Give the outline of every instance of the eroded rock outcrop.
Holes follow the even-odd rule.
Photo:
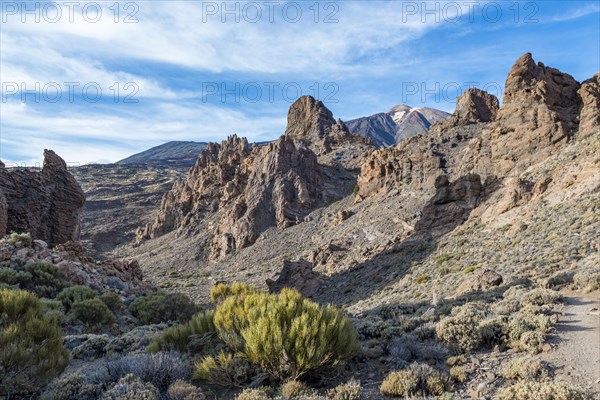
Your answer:
[[[449,127],[484,122],[490,122],[494,120],[499,110],[499,101],[495,96],[476,88],[468,88],[457,100],[455,112],[443,123],[443,126]]]
[[[206,148],[199,156],[194,166],[190,171],[186,180],[177,180],[171,191],[165,194],[154,222],[141,229],[137,233],[139,239],[155,238],[178,228],[188,226],[202,217],[208,212],[215,212],[241,193],[241,189],[245,186],[249,172],[251,148],[246,139],[232,135],[220,143],[209,143]]]
[[[312,149],[316,154],[321,154],[329,152],[333,146],[356,139],[349,131],[345,124],[340,120],[335,120],[332,113],[321,101],[317,100],[310,96],[303,96],[293,103],[288,112],[288,121],[286,130],[284,135],[296,140],[303,140],[307,142],[308,147]]]
[[[580,133],[594,132],[594,130],[597,134],[600,129],[600,72],[592,78],[583,82],[578,92],[582,101],[582,106],[580,114],[579,129]]]
[[[573,77],[541,63],[535,63],[531,54],[527,53],[516,61],[507,77],[502,109],[498,109],[498,102],[495,97],[477,89],[469,89],[458,99],[455,113],[446,121],[433,127],[427,135],[422,135],[390,149],[378,150],[363,165],[358,181],[360,199],[396,188],[418,189],[432,192],[435,178],[443,174],[454,180],[471,173],[479,174],[483,179],[497,177],[501,179],[517,176],[531,165],[541,161],[564,146],[579,128],[578,122],[581,117],[583,129],[588,129],[598,123],[598,113],[597,80],[591,79],[580,91],[580,85]]]
[[[337,157],[338,152],[345,154],[357,148],[363,157],[366,153],[355,144],[365,144],[365,140],[349,133],[343,122],[334,120],[332,114],[321,102],[307,96],[296,101],[290,109],[286,132],[277,140],[265,146],[250,146],[246,139],[232,136],[220,144],[210,143],[200,155],[195,165],[191,170],[186,181],[178,181],[170,192],[164,196],[155,221],[137,232],[139,240],[158,237],[170,231],[200,228],[210,232],[210,259],[218,259],[235,250],[250,246],[256,241],[261,233],[271,227],[282,229],[301,222],[308,213],[317,207],[342,197],[350,192],[354,186],[355,172],[345,168],[346,163],[351,164],[352,157]],[[321,164],[313,149],[319,151],[321,155],[337,155],[331,159],[342,162]],[[203,226],[204,218],[217,215],[216,223]]]
[[[271,292],[278,292],[285,288],[293,288],[299,291],[304,297],[311,297],[318,291],[325,279],[320,273],[313,271],[313,267],[311,263],[305,260],[291,261],[285,260],[282,269],[277,276],[272,279],[267,279],[266,283]]]
[[[450,183],[448,176],[442,175],[438,176],[435,182],[436,193],[425,206],[422,212],[422,216],[415,226],[416,232],[431,234],[432,232],[437,233],[444,233],[451,230],[468,218],[470,212],[477,206],[484,195],[484,187],[481,181],[481,176],[474,174],[467,174]]]
[[[489,139],[492,161],[497,167],[496,175],[503,176],[515,168],[523,169],[534,162],[548,156],[557,145],[565,144],[577,131],[580,106],[580,99],[577,93],[580,87],[579,83],[570,75],[553,68],[547,67],[542,63],[535,63],[531,54],[527,53],[515,62],[506,80],[503,106],[499,111]]]
[[[290,108],[288,114],[287,126],[284,136],[291,138],[297,143],[305,145],[317,154],[320,164],[338,165],[348,169],[359,169],[366,156],[374,147],[369,139],[351,133],[343,121],[334,119],[332,112],[320,101],[310,96],[303,96],[294,102]]]
[[[253,149],[251,162],[248,166],[248,173],[241,183],[232,181],[232,185],[241,189],[232,191],[238,195],[230,208],[226,210],[223,220],[212,243],[213,257],[218,258],[234,250],[246,247],[254,243],[260,234],[269,227],[276,226],[282,229],[302,221],[305,215],[319,203],[326,195],[320,191],[319,168],[316,155],[309,149],[293,142],[291,137],[285,135],[268,146]]]
[[[83,191],[72,175],[68,172],[66,164],[63,159],[50,150],[45,150],[43,167],[41,171],[22,169],[7,170],[1,166],[0,171],[0,191],[4,194],[6,206],[6,232],[29,232],[33,238],[44,240],[51,246],[73,240],[77,240],[79,236],[79,216],[85,200]],[[0,204],[0,215],[2,208]]]

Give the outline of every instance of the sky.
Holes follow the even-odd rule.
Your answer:
[[[456,97],[469,87],[478,87],[501,97],[505,79],[516,58],[530,51],[536,60],[571,74],[580,82],[600,71],[600,1],[374,1],[185,1],[179,0],[26,2],[0,0],[0,159],[9,166],[40,164],[44,148],[55,150],[70,165],[112,162],[171,140],[219,141],[234,133],[256,142],[278,138],[285,129],[288,108],[300,95],[311,95],[322,100],[338,119],[347,120],[388,110],[399,103],[453,112]]]

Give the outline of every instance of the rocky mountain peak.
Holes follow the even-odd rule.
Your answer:
[[[345,124],[341,119],[335,120],[331,111],[320,101],[310,96],[303,96],[294,102],[289,110],[287,127],[284,136],[289,137],[298,143],[303,142],[320,157],[333,152],[341,147],[345,147],[348,151],[348,146],[357,145],[369,145],[369,141],[366,139],[357,135],[353,135]]]
[[[486,92],[476,88],[469,88],[458,98],[455,112],[452,118],[456,118],[457,124],[463,124],[463,125],[480,122],[491,122],[496,116],[499,109],[499,102],[496,97]]]
[[[559,129],[568,133],[574,128],[579,110],[579,101],[578,92],[580,85],[572,76],[557,69],[546,66],[540,62],[536,64],[530,52],[517,59],[506,79],[503,101],[503,109],[500,114],[500,118],[513,121],[517,110],[517,117],[524,115],[522,111],[532,107],[540,109],[545,114],[548,120],[562,125]]]
[[[332,131],[332,127],[337,123],[333,116],[332,112],[320,101],[310,96],[302,96],[292,104],[288,112],[287,125],[285,135],[298,139],[318,140],[321,139]]]

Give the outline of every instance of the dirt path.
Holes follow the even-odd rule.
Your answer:
[[[541,358],[556,367],[556,380],[569,382],[583,388],[589,389],[600,395],[600,295],[598,291],[588,294],[584,294],[573,292],[564,292],[564,303],[558,307],[559,317],[556,332],[549,341],[554,348],[547,353],[542,353]]]

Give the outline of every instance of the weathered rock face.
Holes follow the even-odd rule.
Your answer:
[[[492,160],[498,167],[497,175],[503,175],[515,168],[525,168],[532,162],[548,155],[555,146],[564,144],[578,129],[577,123],[580,107],[578,92],[580,85],[573,77],[541,63],[535,64],[531,54],[527,53],[516,61],[506,80],[503,104],[496,119],[496,123],[490,136],[490,143]]]
[[[360,197],[366,197],[395,188],[407,187],[412,190],[416,189],[432,191],[435,178],[443,174],[454,180],[470,173],[476,173],[484,178],[516,176],[530,166],[542,160],[565,144],[577,130],[581,111],[582,126],[593,126],[598,123],[598,112],[597,81],[592,79],[578,94],[580,84],[569,75],[535,62],[529,52],[517,60],[507,78],[503,107],[498,110],[498,102],[495,97],[476,89],[467,90],[458,100],[455,113],[446,121],[433,127],[428,134],[406,141],[395,148],[375,151],[363,166],[358,180]],[[585,104],[581,107],[582,99]]]
[[[247,247],[253,244],[262,232],[271,227],[282,229],[303,221],[305,216],[318,206],[340,198],[349,193],[354,185],[354,174],[344,167],[344,163],[353,157],[346,158],[344,162],[321,165],[313,148],[327,155],[336,154],[332,150],[346,154],[346,150],[356,148],[364,156],[365,152],[355,143],[364,144],[365,140],[349,133],[342,121],[335,121],[330,111],[320,102],[310,97],[303,97],[291,106],[286,133],[277,140],[265,146],[250,146],[246,139],[231,136],[220,144],[210,143],[200,155],[195,165],[191,170],[186,181],[178,181],[170,192],[163,197],[160,209],[154,222],[137,231],[138,240],[158,237],[170,231],[198,227],[210,232],[210,258],[218,259],[235,250]],[[203,219],[218,214],[217,223],[204,226]]]
[[[395,188],[419,189],[428,186],[433,186],[436,177],[439,173],[444,160],[436,153],[422,137],[415,137],[400,143],[394,148],[380,149],[372,153],[368,161],[363,165],[358,180],[358,197],[368,197],[375,194],[388,191]]]
[[[480,176],[473,174],[469,174],[459,178],[455,182],[450,182],[447,176],[441,174],[436,180],[435,185],[436,193],[423,209],[421,218],[415,226],[416,232],[424,232],[431,233],[435,231],[449,231],[459,224],[466,220],[469,214],[478,204],[484,194],[484,190]]]
[[[137,234],[139,239],[153,238],[158,237],[175,229],[188,226],[194,221],[203,217],[206,212],[214,212],[240,194],[249,173],[249,164],[253,161],[250,157],[251,149],[246,139],[232,135],[220,144],[209,143],[204,151],[200,153],[195,165],[190,171],[186,181],[178,180],[170,191],[162,199],[159,211],[154,222],[139,230]]]
[[[240,189],[233,191],[238,195],[231,206],[226,210],[224,218],[212,243],[213,257],[217,259],[233,250],[246,247],[254,243],[260,234],[269,227],[276,226],[281,229],[301,222],[306,214],[322,200],[324,195],[320,190],[319,171],[316,155],[308,148],[295,144],[291,137],[285,135],[268,146],[253,149],[251,163],[248,167],[248,174],[244,176],[243,182],[232,181],[233,186]]]
[[[374,147],[369,139],[351,133],[342,120],[335,120],[330,110],[320,101],[310,96],[303,96],[293,103],[289,110],[287,127],[284,135],[309,148],[317,155],[320,163],[330,165],[339,165],[345,168],[359,168],[364,160],[364,156]]]
[[[579,131],[580,133],[596,131],[597,133],[600,128],[600,72],[592,78],[583,82],[579,91],[578,92],[582,100],[582,108],[580,114]]]
[[[471,124],[481,122],[490,122],[495,119],[499,109],[499,102],[496,97],[482,90],[474,88],[470,88],[463,93],[457,100],[456,109],[454,113],[445,121],[444,126],[455,126]]]
[[[311,263],[305,260],[295,261],[289,261],[285,260],[282,269],[278,275],[272,279],[267,279],[266,283],[271,292],[278,292],[285,288],[293,288],[299,291],[304,297],[311,297],[316,293],[325,279],[322,275],[317,272],[313,271],[313,267]]]
[[[65,161],[50,150],[44,150],[44,165],[41,171],[36,171],[21,169],[9,171],[0,167],[0,190],[5,196],[7,208],[6,231],[29,232],[33,238],[44,240],[51,246],[78,239],[79,235],[79,214],[85,200],[84,194],[78,183],[68,171]]]
[[[336,121],[333,116],[330,110],[326,108],[322,102],[310,96],[303,96],[294,102],[290,108],[288,114],[288,123],[284,135],[297,140],[305,140],[310,148],[318,154],[330,151],[332,145],[338,142],[350,140],[352,136],[345,124],[341,121]]]

